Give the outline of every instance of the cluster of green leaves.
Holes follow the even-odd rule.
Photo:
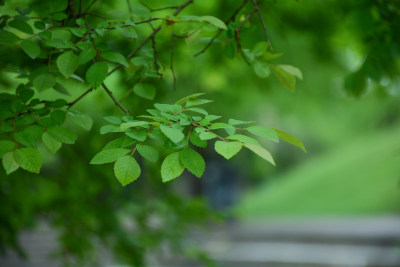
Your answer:
[[[112,115],[103,118],[112,124],[101,126],[100,134],[113,133],[123,133],[123,136],[111,141],[91,159],[91,164],[99,164],[114,163],[114,174],[123,186],[135,181],[142,173],[139,165],[133,156],[136,151],[144,159],[154,162],[158,161],[159,157],[157,146],[161,145],[171,153],[163,159],[161,166],[161,176],[163,182],[167,182],[180,176],[186,169],[198,178],[202,176],[205,170],[205,161],[199,152],[195,148],[205,148],[211,140],[216,139],[214,146],[215,151],[226,159],[232,158],[244,147],[274,165],[274,160],[269,151],[262,147],[258,140],[245,134],[247,133],[275,142],[281,139],[298,147],[306,152],[305,147],[299,139],[289,133],[276,129],[263,126],[255,126],[254,122],[231,119],[226,123],[218,121],[222,116],[208,114],[206,110],[197,106],[213,102],[210,100],[198,98],[204,94],[200,93],[182,98],[174,104],[154,104],[155,109],[147,109],[148,115],[137,116],[137,120],[130,116],[117,117]]]
[[[2,158],[2,164],[7,174],[9,174],[20,168],[33,173],[39,173],[43,160],[42,154],[37,148],[43,145],[52,153],[56,153],[61,148],[62,144],[74,144],[77,137],[76,133],[68,127],[63,126],[67,119],[86,130],[90,130],[92,123],[92,119],[88,116],[75,110],[66,110],[67,102],[61,98],[54,101],[41,101],[36,98],[32,98],[34,94],[33,90],[26,85],[21,84],[17,89],[17,95],[7,94],[0,94],[0,133],[2,137],[0,141],[0,158]]]

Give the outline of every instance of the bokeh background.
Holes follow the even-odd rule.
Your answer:
[[[97,91],[77,104],[75,108],[90,115],[96,121],[90,133],[77,129],[78,141],[74,146],[64,146],[57,155],[46,154],[45,163],[40,175],[29,174],[20,170],[8,176],[0,169],[0,249],[5,253],[0,260],[0,266],[60,266],[65,263],[87,266],[91,260],[101,261],[98,266],[142,266],[146,260],[155,266],[196,266],[183,260],[181,252],[210,266],[214,264],[209,258],[215,258],[223,266],[339,266],[400,266],[400,151],[399,96],[400,5],[397,1],[383,0],[276,1],[266,0],[261,5],[268,32],[275,51],[283,54],[274,63],[294,65],[302,70],[304,79],[298,80],[295,93],[288,90],[273,75],[262,80],[240,57],[229,57],[225,42],[217,42],[205,53],[197,57],[192,57],[208,40],[190,46],[183,40],[176,40],[175,49],[176,91],[172,85],[172,77],[169,70],[170,42],[162,33],[158,43],[161,62],[165,68],[164,79],[148,78],[157,88],[156,102],[169,103],[194,92],[203,92],[213,101],[208,108],[211,114],[221,114],[224,119],[254,120],[263,125],[288,131],[301,139],[308,150],[307,155],[299,149],[284,143],[263,142],[278,163],[275,167],[244,150],[227,163],[211,149],[200,150],[207,162],[206,175],[199,180],[187,174],[167,184],[160,183],[159,164],[140,162],[144,171],[138,181],[124,188],[114,179],[112,167],[88,165],[92,156],[113,138],[97,133],[104,123],[103,116],[118,112],[103,91]],[[154,103],[133,95],[123,98],[133,86],[136,80],[127,80],[125,73],[116,73],[105,82],[134,115],[142,115]],[[183,14],[213,15],[226,20],[239,2],[203,0],[194,2]],[[263,31],[256,16],[242,29],[241,40],[245,49],[263,40]],[[95,6],[96,10],[106,15],[129,16],[125,1],[100,1]],[[2,71],[0,90],[8,93],[17,87],[16,75]],[[65,86],[73,99],[87,88],[77,82],[66,82]],[[110,45],[127,55],[135,46],[135,41],[115,44],[111,38]],[[29,1],[12,0],[0,9],[4,11],[26,5]],[[161,7],[177,1],[146,1],[150,6]],[[50,90],[41,93],[42,98],[59,98],[57,92]],[[130,1],[135,11],[148,12],[136,1]],[[152,29],[142,28],[138,32],[140,38]],[[9,51],[1,49],[0,62],[4,57]],[[16,259],[27,253],[28,260]],[[20,63],[28,59],[16,58]]]

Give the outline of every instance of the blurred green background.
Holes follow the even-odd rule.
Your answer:
[[[195,58],[193,54],[201,49],[208,40],[190,46],[183,40],[177,40],[175,48],[175,70],[177,77],[177,89],[173,90],[171,73],[169,69],[170,47],[169,39],[161,32],[158,41],[161,62],[165,68],[164,79],[148,78],[157,88],[156,102],[169,103],[195,92],[203,92],[214,101],[208,108],[212,114],[222,114],[224,119],[254,120],[263,125],[288,131],[301,139],[307,148],[308,153],[284,143],[263,143],[271,152],[277,164],[276,168],[245,150],[230,160],[229,166],[239,173],[239,200],[229,213],[240,219],[249,220],[272,217],[346,216],[398,214],[400,210],[400,115],[399,39],[400,23],[400,4],[396,1],[338,1],[277,1],[267,0],[261,4],[269,35],[275,51],[283,54],[274,63],[294,65],[302,70],[305,79],[297,82],[296,93],[289,92],[273,75],[265,79],[259,78],[250,66],[238,57],[230,58],[225,55],[225,41],[217,42],[205,53]],[[20,170],[8,176],[0,169],[0,248],[5,249],[11,246],[18,250],[16,234],[45,220],[61,232],[59,240],[63,246],[57,255],[67,258],[70,253],[84,260],[91,259],[88,251],[96,239],[113,247],[127,261],[140,267],[142,261],[141,254],[155,247],[164,240],[170,241],[184,237],[182,230],[190,223],[204,224],[212,215],[205,203],[192,195],[193,188],[204,188],[205,175],[200,181],[189,177],[188,173],[168,184],[160,184],[159,163],[140,162],[144,170],[139,180],[123,189],[114,177],[110,166],[94,166],[88,164],[92,156],[111,140],[110,136],[98,134],[98,130],[104,123],[102,116],[119,113],[104,93],[98,90],[77,104],[75,108],[90,115],[96,123],[90,132],[78,131],[78,142],[72,146],[65,146],[54,156],[44,150],[46,163],[40,175],[29,174]],[[185,15],[213,15],[226,20],[239,2],[203,0],[196,1],[184,11]],[[118,99],[123,98],[136,82],[123,73],[117,73],[105,80]],[[255,16],[244,28],[241,37],[244,48],[251,48],[265,37]],[[126,1],[104,1],[94,6],[95,10],[107,16],[129,16],[126,10]],[[131,94],[123,101],[134,116],[143,114],[154,103]],[[13,75],[3,72],[0,91],[11,92],[19,84]],[[73,99],[87,89],[78,82],[66,82],[65,86]],[[124,54],[128,54],[138,42],[113,42],[109,43]],[[161,217],[163,228],[151,227],[146,223],[155,213]],[[3,10],[11,10],[30,1],[7,1]],[[208,150],[203,150],[206,161],[218,161],[219,156]],[[153,7],[167,6],[177,1],[147,1]],[[50,90],[41,93],[41,98],[57,98],[61,96]],[[146,12],[136,0],[131,2],[135,10]],[[144,27],[139,33],[139,38],[152,30]],[[139,229],[139,235],[126,235]],[[10,51],[1,50],[0,56]]]

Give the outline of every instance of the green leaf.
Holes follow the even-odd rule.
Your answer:
[[[281,130],[274,128],[279,138],[284,141],[291,144],[296,146],[303,150],[306,154],[307,152],[307,151],[304,145],[298,138],[291,134]]]
[[[14,154],[14,158],[17,164],[23,169],[33,173],[39,173],[41,167],[43,163],[43,158],[41,153],[35,148],[23,148],[15,150]]]
[[[123,148],[109,148],[111,149],[106,149],[102,150],[95,155],[90,162],[90,164],[103,164],[110,163],[115,161],[121,157],[124,156],[130,152],[131,152],[131,150]]]
[[[288,73],[289,73],[295,76],[301,80],[303,79],[303,75],[300,69],[298,69],[298,68],[291,65],[279,65],[277,66],[284,70]]]
[[[234,134],[236,135],[232,135],[225,138],[231,140],[236,140],[246,144],[249,144],[260,145],[258,141],[255,139],[244,135],[238,134]]]
[[[33,81],[33,85],[40,91],[53,87],[56,83],[54,76],[48,73],[44,73],[37,76]]]
[[[198,105],[201,105],[213,102],[212,100],[202,99],[189,99],[186,103],[186,107],[190,107]]]
[[[180,105],[174,104],[176,105],[165,104],[161,104],[157,103],[153,105],[159,110],[163,112],[168,112],[175,113],[179,112],[182,108],[182,106]]]
[[[141,130],[138,130],[130,132],[126,132],[125,134],[131,138],[132,138],[138,141],[143,142],[147,139],[147,131],[143,129],[139,129]]]
[[[120,130],[123,131],[124,131],[130,128],[135,127],[146,125],[150,124],[148,123],[150,122],[142,121],[131,121],[133,122],[122,123],[120,126]]]
[[[175,143],[178,143],[183,140],[185,136],[184,135],[179,129],[171,127],[164,125],[160,125],[160,129],[162,133],[172,141]]]
[[[203,158],[199,153],[194,150],[189,148],[186,148],[180,152],[180,158],[183,165],[186,168],[193,174],[197,177],[200,178],[203,174],[205,170],[205,162]]]
[[[19,92],[19,93],[21,100],[25,103],[33,97],[34,93],[34,91],[30,89],[24,89]]]
[[[285,86],[290,90],[294,92],[295,91],[296,83],[296,79],[294,75],[288,72],[284,69],[282,68],[278,65],[279,66],[274,66],[273,69],[274,73],[281,83]]]
[[[78,126],[84,129],[84,130],[88,131],[92,128],[93,122],[92,118],[86,114],[80,112],[75,110],[68,110],[68,118],[74,123]]]
[[[196,132],[192,132],[190,136],[190,142],[194,145],[198,147],[204,148],[207,147],[207,141],[205,140],[201,140],[199,136]]]
[[[3,155],[2,159],[2,163],[7,175],[8,175],[13,172],[19,168],[19,166],[15,160],[14,157],[14,150]]]
[[[78,64],[84,64],[88,62],[96,56],[96,52],[94,48],[89,48],[84,50],[79,54],[78,59]]]
[[[186,111],[190,111],[198,113],[205,115],[208,115],[208,112],[203,109],[195,107],[190,107],[192,108],[187,108]]]
[[[0,44],[12,44],[17,42],[21,39],[18,37],[14,34],[8,31],[1,29],[0,30]]]
[[[258,61],[254,63],[254,70],[258,77],[265,78],[269,77],[271,71],[268,64],[264,62],[263,62]]]
[[[107,76],[108,74],[108,66],[106,62],[96,62],[90,67],[86,73],[86,79],[89,84],[93,87],[97,87],[101,85]]]
[[[40,47],[37,43],[30,40],[22,40],[20,44],[21,47],[26,54],[33,59],[40,55],[41,51]]]
[[[69,41],[71,37],[71,35],[70,31],[62,29],[57,29],[59,30],[53,30],[51,33],[51,38],[52,40],[61,41]]]
[[[215,144],[215,151],[219,154],[226,158],[226,159],[230,159],[240,151],[242,147],[242,144],[239,142],[232,142],[216,141]]]
[[[44,132],[42,136],[42,141],[45,146],[54,154],[55,153],[61,148],[62,144],[62,143],[56,140],[52,137],[46,132]]]
[[[140,166],[139,165],[135,159],[131,156],[126,155],[128,156],[123,156],[117,159],[117,160],[114,165],[114,173],[119,182],[124,186],[134,181],[140,176],[141,172]]]
[[[130,66],[129,65],[126,59],[121,53],[115,52],[105,52],[101,54],[102,58],[109,61],[123,65],[126,67]]]
[[[226,25],[223,21],[216,17],[212,16],[202,16],[201,19],[203,21],[205,21],[209,23],[218,28],[225,30],[227,30],[227,26]]]
[[[154,86],[150,84],[138,83],[133,87],[133,89],[134,93],[139,96],[141,97],[149,100],[153,100],[155,96],[156,92],[156,90]]]
[[[62,75],[66,78],[68,78],[74,73],[78,66],[78,56],[77,56],[71,51],[67,51],[62,54],[57,58],[56,63],[58,68]]]
[[[62,143],[69,144],[74,144],[76,139],[77,139],[77,134],[76,136],[75,132],[70,129],[63,127],[50,127],[52,128],[48,128],[47,131],[51,137]]]
[[[264,159],[271,163],[271,164],[275,166],[275,163],[273,158],[271,154],[267,150],[262,147],[258,145],[252,144],[244,144],[244,146],[248,148],[248,149],[252,151],[259,156]]]
[[[128,137],[124,137],[126,136],[119,138],[112,141],[111,141],[104,146],[103,150],[113,148],[121,148],[126,147],[131,145],[136,142],[135,141]]]
[[[218,119],[222,117],[221,116],[215,115],[206,115],[205,118],[206,119],[210,121],[210,122]]]
[[[159,156],[159,154],[157,150],[151,146],[145,145],[137,145],[136,148],[140,155],[144,158],[150,161],[155,162],[158,160]]]
[[[105,125],[100,128],[100,134],[105,134],[111,132],[121,132],[120,127],[116,125]]]
[[[229,119],[228,123],[231,125],[235,126],[236,125],[252,124],[256,123],[253,121],[244,121],[233,119]]]
[[[118,125],[122,123],[123,122],[121,118],[116,116],[108,116],[104,117],[105,118],[103,119],[107,121],[114,124],[118,124]]]
[[[246,128],[249,132],[255,135],[271,140],[278,143],[279,141],[278,135],[277,134],[275,130],[271,128],[262,126],[253,126]]]
[[[56,83],[53,87],[54,90],[62,94],[67,96],[71,96],[69,92],[65,89],[66,88],[59,83]]]
[[[208,128],[212,130],[215,129],[227,129],[225,128],[233,129],[235,130],[236,128],[229,124],[223,123],[215,123],[213,124]]]
[[[211,132],[203,132],[199,134],[199,138],[202,140],[209,140],[217,137],[217,135]]]
[[[27,127],[22,131],[18,132],[14,134],[14,137],[17,142],[26,146],[32,147],[36,147],[38,141],[39,141],[44,130],[43,127],[36,125],[32,125]]]
[[[205,94],[203,93],[195,93],[197,94],[193,94],[185,97],[178,100],[175,104],[180,104],[180,105],[186,102],[190,99],[199,97],[200,96]]]
[[[0,140],[0,158],[2,158],[4,154],[6,154],[8,152],[12,151],[15,147],[15,143],[11,141],[5,140]]]
[[[33,31],[30,25],[26,22],[20,19],[14,19],[8,23],[9,26],[18,30],[25,33],[29,34],[33,34]]]
[[[162,180],[163,182],[167,182],[176,178],[180,176],[184,170],[185,168],[182,163],[180,159],[180,153],[178,152],[174,152],[166,157],[163,162],[161,166],[161,172]]]

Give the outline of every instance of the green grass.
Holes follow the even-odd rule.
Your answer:
[[[278,177],[271,178],[273,182],[266,183],[244,196],[236,211],[239,217],[246,219],[279,216],[310,216],[367,215],[400,212],[400,129],[396,128],[357,139],[337,147],[331,152],[317,156],[313,156],[311,151],[309,160]]]

